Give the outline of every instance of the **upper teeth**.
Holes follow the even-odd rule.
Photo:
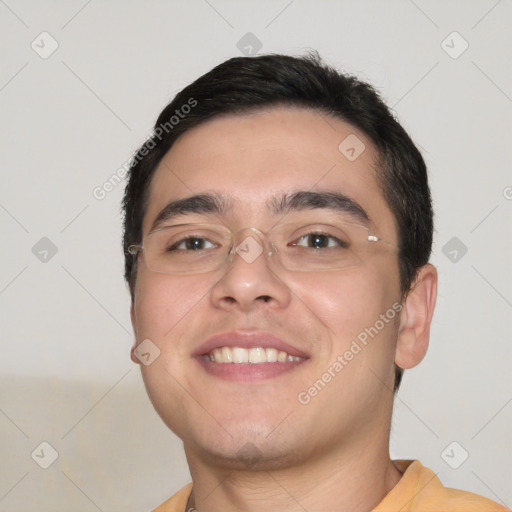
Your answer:
[[[239,347],[223,347],[212,350],[206,357],[208,361],[219,363],[250,363],[254,364],[270,362],[298,362],[304,359],[301,357],[290,355],[283,351],[280,351],[274,348],[267,348],[257,347],[248,349]]]

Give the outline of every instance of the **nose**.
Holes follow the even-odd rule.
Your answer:
[[[230,309],[237,308],[244,312],[248,312],[264,303],[269,307],[276,309],[287,307],[291,299],[291,291],[279,275],[279,268],[272,260],[273,245],[256,229],[250,228],[235,234],[230,264],[223,269],[224,273],[211,290],[211,300],[214,306],[218,308]]]

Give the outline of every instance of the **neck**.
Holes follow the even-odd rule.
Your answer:
[[[292,512],[308,510],[325,510],[351,512],[370,512],[400,480],[401,474],[390,460],[386,442],[383,449],[376,450],[376,445],[351,445],[349,452],[333,452],[315,459],[310,458],[302,464],[278,469],[241,470],[218,466],[206,463],[185,447],[193,481],[193,491],[187,510],[194,509],[198,512],[209,512],[279,510],[283,512]]]

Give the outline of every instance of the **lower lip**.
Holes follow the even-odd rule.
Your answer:
[[[260,363],[256,364],[246,363],[217,363],[204,360],[202,356],[195,358],[205,370],[213,376],[227,380],[243,382],[260,381],[277,377],[293,370],[305,362],[305,359],[298,362],[290,362]]]

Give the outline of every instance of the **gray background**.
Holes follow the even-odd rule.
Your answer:
[[[1,340],[0,361],[0,511],[141,511],[157,505],[190,479],[180,442],[160,421],[146,397],[138,368],[128,359],[132,338],[129,316],[129,296],[122,279],[120,205],[123,183],[99,200],[92,193],[121,168],[147,136],[161,108],[185,85],[226,58],[256,51],[301,54],[314,47],[326,61],[376,84],[419,146],[429,166],[437,220],[433,261],[439,269],[440,289],[428,356],[418,368],[407,372],[395,406],[391,443],[392,458],[417,458],[436,472],[445,485],[471,490],[512,507],[512,384],[510,379],[512,316],[512,176],[511,172],[512,10],[511,1],[259,1],[193,0],[188,2],[75,0],[66,2],[0,0],[0,40],[4,54],[0,78],[2,181],[0,192],[1,254],[0,281]],[[54,449],[59,457],[46,469],[40,467],[51,463]]]

